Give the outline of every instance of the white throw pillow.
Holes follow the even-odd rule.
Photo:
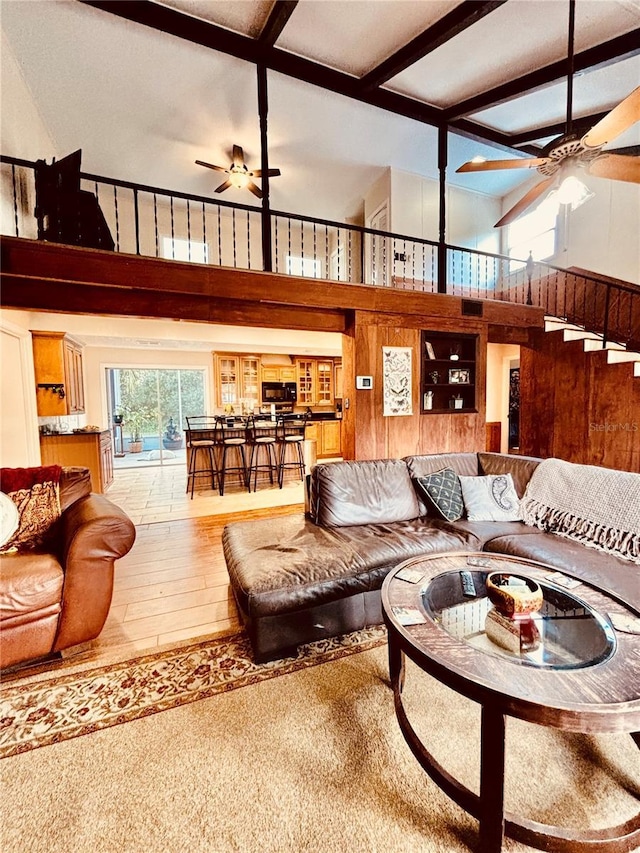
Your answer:
[[[459,476],[466,510],[467,519],[471,521],[516,521],[521,520],[520,504],[513,481],[512,474],[506,474],[482,476]]]

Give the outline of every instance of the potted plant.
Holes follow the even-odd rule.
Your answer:
[[[174,422],[172,417],[170,417],[162,440],[163,447],[168,450],[176,450],[181,448],[183,439],[179,431]]]
[[[142,433],[143,421],[146,419],[144,413],[137,411],[131,411],[126,414],[124,420],[124,425],[128,428],[129,438],[128,450],[132,453],[141,453],[144,443]]]

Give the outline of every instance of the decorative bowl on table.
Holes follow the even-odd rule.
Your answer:
[[[487,594],[491,602],[500,613],[509,618],[517,618],[540,610],[543,602],[543,595],[540,585],[532,579],[521,575],[498,572],[492,572],[487,576],[486,583]]]

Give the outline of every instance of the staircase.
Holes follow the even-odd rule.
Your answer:
[[[578,325],[570,323],[560,318],[547,315],[545,319],[545,332],[562,332],[563,340],[567,342],[572,341],[581,341],[585,352],[606,352],[606,364],[630,363],[632,367],[632,376],[640,379],[640,352],[628,349],[626,345],[611,341],[603,342],[603,336],[597,333],[589,331]]]

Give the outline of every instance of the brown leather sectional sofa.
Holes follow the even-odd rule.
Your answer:
[[[297,645],[382,623],[380,589],[387,572],[409,557],[454,551],[492,551],[536,560],[593,583],[640,608],[639,566],[520,522],[448,522],[429,514],[417,495],[411,479],[448,467],[465,476],[511,473],[520,498],[540,459],[489,453],[451,453],[372,461],[350,461],[317,465],[310,476],[308,513],[234,523],[224,529],[223,544],[233,592],[258,662],[293,654]]]
[[[95,638],[103,628],[110,607],[113,587],[114,561],[129,552],[135,540],[135,527],[126,514],[101,494],[92,494],[89,469],[83,468],[63,468],[60,486],[61,518],[56,523],[51,545],[31,551],[3,554],[0,558],[0,667],[5,668],[51,654]]]

